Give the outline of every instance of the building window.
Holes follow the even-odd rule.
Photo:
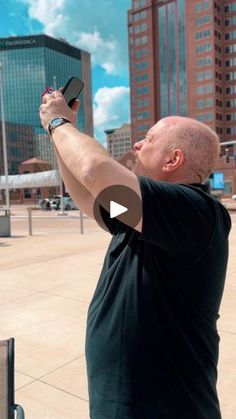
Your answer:
[[[32,193],[33,192],[29,189],[24,189],[24,199],[31,199]]]
[[[236,66],[236,58],[231,58],[233,59],[227,60],[225,62],[226,67],[229,67]]]
[[[138,95],[147,94],[149,92],[149,88],[146,86],[142,86],[144,87],[140,87],[136,89],[136,94]]]
[[[226,92],[226,94],[236,94],[236,85],[232,85],[234,86],[227,86],[225,90]]]
[[[216,106],[221,107],[222,107],[222,101],[218,99],[216,99],[215,104],[216,102]]]
[[[213,75],[212,71],[210,70],[206,71],[205,72],[205,79],[207,80],[212,79]]]
[[[213,89],[213,85],[211,84],[205,84],[207,85],[199,86],[197,88],[197,94],[200,95],[205,94],[212,93]]]
[[[210,70],[208,70],[204,72],[197,72],[197,81],[209,80],[212,79],[213,75],[212,71]]]
[[[236,127],[235,126],[233,127],[227,127],[226,132],[226,134],[236,134]]]
[[[211,21],[211,16],[209,15],[205,15],[205,16],[198,18],[195,19],[195,24],[196,26],[200,26],[205,24]]]
[[[221,10],[221,8],[219,4],[216,3],[218,2],[214,2],[214,7],[219,13]]]
[[[236,30],[233,31],[225,33],[225,40],[229,40],[236,39]]]
[[[198,32],[196,32],[195,36],[196,40],[197,40],[208,37],[212,35],[212,31],[209,29],[206,30]]]
[[[134,3],[134,9],[145,6],[146,4],[146,0],[136,0]]]
[[[196,53],[198,53],[207,52],[212,50],[212,44],[208,43],[207,44],[199,45],[196,47]]]
[[[219,27],[221,25],[221,21],[216,15],[214,19],[214,20],[217,25],[218,23]]]
[[[147,43],[148,39],[148,38],[147,36],[143,36],[141,37],[135,38],[134,44],[136,45],[134,46],[139,46]]]
[[[215,60],[215,64],[219,66],[220,68],[222,65],[222,64],[221,60],[216,57]]]
[[[195,6],[195,10],[197,13],[210,8],[210,2],[209,0],[205,0],[205,1],[200,2],[202,3],[197,3]]]
[[[232,16],[234,17],[231,17],[225,20],[225,26],[231,26],[236,25],[236,16]]]
[[[139,120],[146,119],[150,117],[150,113],[146,111],[142,112],[139,112],[137,115],[137,120]]]
[[[148,80],[148,75],[146,72],[145,74],[137,76],[136,78],[136,82],[140,82]]]
[[[213,106],[213,100],[212,98],[208,98],[206,99],[201,99],[197,100],[197,108],[200,109],[211,107]]]
[[[234,3],[229,4],[224,7],[224,12],[227,13],[235,12],[236,10],[236,2],[232,2]]]
[[[146,132],[150,127],[150,125],[149,124],[145,124],[143,125],[138,125],[137,128],[138,131],[145,131]]]
[[[236,72],[229,72],[231,73],[226,73],[225,77],[226,81],[236,80]]]
[[[197,94],[200,95],[204,94],[204,86],[201,86],[197,87]]]
[[[143,11],[135,13],[134,16],[134,21],[138,21],[146,18],[146,10],[143,10]]]
[[[225,52],[226,54],[231,53],[235,53],[236,51],[236,44],[231,44],[233,45],[230,45],[226,47],[225,48]]]
[[[135,25],[134,28],[134,33],[137,34],[141,32],[143,32],[147,30],[147,24],[145,23],[141,23],[143,24]]]
[[[138,108],[147,107],[149,105],[149,101],[148,98],[143,98],[145,99],[138,99],[137,102],[137,106]]]
[[[142,62],[140,63],[139,63],[135,65],[136,71],[139,71],[148,67],[148,62]]]
[[[219,52],[220,54],[221,52],[221,47],[216,44],[215,45],[215,51]]]
[[[229,121],[236,121],[236,113],[228,113],[230,114],[226,114],[226,120]]]
[[[197,117],[198,120],[202,122],[208,121],[212,121],[213,119],[213,114],[212,112],[208,112],[203,114],[198,114]]]
[[[227,108],[231,107],[235,107],[236,105],[236,99],[231,99],[233,100],[227,100],[226,103],[226,107],[229,107]]]
[[[212,107],[213,105],[213,99],[212,98],[209,98],[205,99],[205,106],[208,107]]]
[[[139,58],[137,59],[145,57],[148,55],[148,48],[141,48],[143,49],[136,50],[135,53],[135,58]]]
[[[199,67],[209,65],[213,64],[212,63],[212,57],[210,56],[209,56],[196,60],[196,65]]]

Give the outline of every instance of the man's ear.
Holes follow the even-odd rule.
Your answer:
[[[174,171],[179,168],[184,164],[185,159],[185,155],[182,149],[174,149],[169,155],[163,168],[165,172],[170,172]]]

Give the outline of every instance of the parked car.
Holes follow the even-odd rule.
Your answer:
[[[78,208],[76,204],[74,202],[71,197],[63,197],[63,200],[64,208],[66,211],[73,210],[78,210]],[[61,207],[61,198],[60,196],[56,196],[50,201],[51,207],[51,209],[59,210]]]

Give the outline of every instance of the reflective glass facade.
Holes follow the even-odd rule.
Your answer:
[[[0,61],[3,67],[3,90],[5,117],[7,126],[15,126],[17,131],[20,126],[33,131],[32,145],[28,148],[35,154],[28,156],[27,154],[23,160],[34,157],[50,162],[55,166],[55,160],[49,138],[41,126],[38,111],[41,99],[41,94],[45,89],[46,86],[60,87],[64,85],[69,77],[74,75],[82,79],[85,73],[87,77],[86,83],[87,91],[80,96],[81,104],[78,123],[79,128],[89,134],[93,134],[92,123],[92,103],[91,96],[84,98],[91,90],[91,80],[90,76],[91,72],[89,54],[74,47],[63,41],[57,40],[44,35],[37,36],[10,38],[0,39]],[[86,110],[91,115],[90,128],[88,130],[88,124],[85,117]],[[10,164],[9,173],[15,172],[17,164]],[[90,109],[85,110],[85,100],[86,98],[86,107]],[[9,156],[9,163],[12,159]],[[7,151],[11,154],[11,149]]]
[[[185,115],[187,114],[187,86],[186,63],[185,30],[185,0],[177,0],[160,6],[157,10],[158,27],[157,38],[160,67],[160,116],[163,117],[176,114]]]
[[[186,62],[186,44],[185,40],[186,38],[185,23],[186,19],[185,6],[186,0],[178,0],[177,5],[178,22],[179,56],[179,113],[184,116],[187,115],[187,111],[188,107],[187,102],[187,85],[188,79],[187,81]]]

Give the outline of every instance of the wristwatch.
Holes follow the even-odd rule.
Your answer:
[[[56,117],[52,118],[49,122],[48,129],[49,134],[52,135],[52,131],[58,127],[66,123],[70,123],[70,121],[62,117]]]

